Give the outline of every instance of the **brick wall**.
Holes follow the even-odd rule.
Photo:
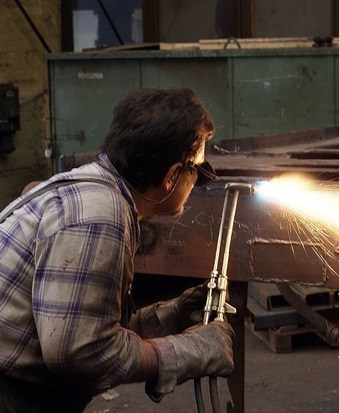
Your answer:
[[[25,185],[32,180],[46,179],[51,173],[50,161],[45,158],[44,152],[49,143],[48,78],[46,51],[13,0],[0,0],[0,83],[12,82],[19,90],[21,128],[14,136],[15,151],[8,154],[0,154],[0,210],[13,199],[18,196]],[[60,51],[61,38],[60,27],[60,0],[21,0],[22,4],[52,51],[56,52]]]

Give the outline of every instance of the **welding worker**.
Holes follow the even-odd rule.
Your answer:
[[[205,144],[214,132],[213,121],[201,102],[189,88],[177,89],[150,89],[133,92],[116,106],[110,128],[98,160],[68,172],[55,175],[26,193],[33,198],[20,206],[17,199],[0,214],[0,352],[0,412],[81,412],[93,396],[122,383],[144,381],[146,392],[152,400],[158,401],[178,385],[190,379],[206,376],[227,376],[233,368],[232,349],[232,329],[227,322],[214,321],[207,325],[193,324],[190,315],[204,306],[207,287],[199,286],[185,291],[178,298],[142,308],[131,316],[129,308],[131,286],[133,279],[133,258],[138,247],[140,219],[157,215],[177,215],[183,212],[184,205],[205,164]]]

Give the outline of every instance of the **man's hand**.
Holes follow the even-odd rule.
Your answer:
[[[195,374],[193,373],[191,378],[197,378],[205,376],[227,377],[233,369],[234,365],[233,360],[233,356],[232,341],[234,336],[234,332],[231,326],[227,322],[221,321],[213,321],[207,325],[196,325],[184,331],[183,335],[187,337],[192,343],[192,347],[199,350],[199,355],[200,365]],[[188,379],[184,377],[184,382]]]
[[[178,297],[174,301],[174,307],[177,313],[179,320],[181,324],[181,332],[194,324],[198,322],[202,322],[203,316],[203,312],[206,301],[208,290],[206,283],[190,288],[186,290]]]
[[[208,292],[207,281],[205,283],[185,290],[179,297],[166,301],[157,303],[139,310],[135,316],[131,318],[130,328],[143,338],[148,338],[163,337],[174,334],[178,334],[195,324],[202,323],[203,319],[204,309],[206,302]]]
[[[227,377],[234,367],[233,358],[232,341],[234,334],[232,327],[226,322],[222,321],[214,321],[206,325],[196,325],[186,330],[181,334],[169,336],[163,339],[153,339],[148,341],[154,346],[157,353],[159,364],[158,379],[154,382],[148,382],[146,386],[146,393],[155,401],[160,401],[165,394],[172,392],[177,384],[181,384],[190,379],[200,378],[206,376],[214,376]]]
[[[159,337],[164,337],[173,334],[177,334],[196,323],[202,322],[203,318],[203,310],[206,302],[207,294],[207,283],[185,290],[179,297],[167,301],[159,302],[141,309],[131,318],[129,328],[145,339]]]

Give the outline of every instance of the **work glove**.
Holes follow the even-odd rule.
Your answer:
[[[184,291],[180,296],[173,300],[173,304],[176,311],[178,320],[181,325],[180,329],[182,331],[195,324],[203,322],[203,314],[208,292],[207,282],[194,287],[190,288]]]
[[[173,334],[179,334],[187,328],[203,320],[203,310],[206,302],[207,294],[207,283],[196,286],[186,290],[178,297],[174,299],[157,303],[147,307],[138,310],[137,314],[133,323],[136,327],[134,329],[141,337],[146,338],[164,337]]]
[[[159,402],[165,394],[173,392],[176,385],[183,383],[190,379],[200,378],[205,376],[226,377],[230,374],[234,366],[233,359],[232,340],[234,336],[234,332],[231,326],[227,322],[221,321],[214,321],[206,325],[196,325],[185,330],[182,334],[170,336],[163,338],[147,340],[154,346],[158,359],[158,376],[155,382],[150,381],[146,382],[146,392],[153,401]]]

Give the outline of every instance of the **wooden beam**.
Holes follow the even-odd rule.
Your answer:
[[[76,0],[60,0],[61,26],[61,51],[63,52],[74,51],[73,24],[73,11],[76,6]]]
[[[143,41],[146,43],[155,42],[161,42],[160,35],[160,17],[159,4],[159,0],[143,0],[143,37],[144,37]]]

